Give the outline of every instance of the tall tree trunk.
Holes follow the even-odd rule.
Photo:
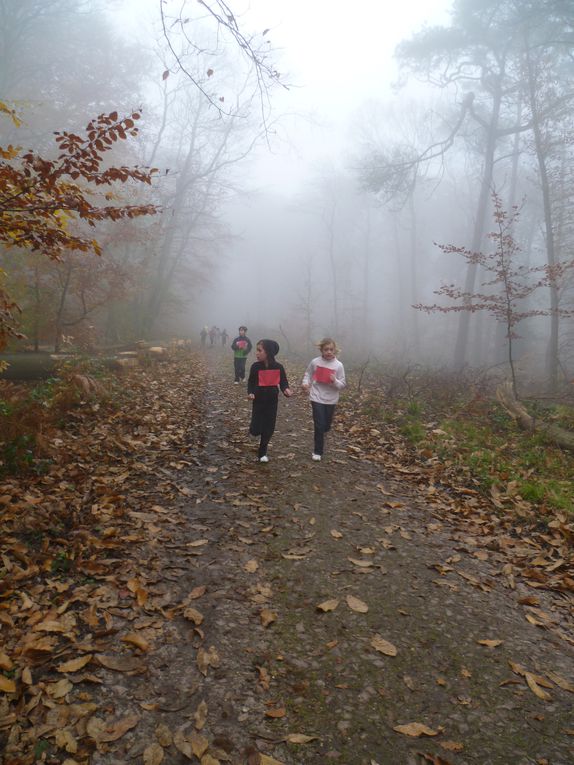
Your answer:
[[[40,280],[39,268],[36,266],[34,269],[34,288],[33,303],[34,307],[33,312],[33,337],[34,351],[39,352],[40,315],[41,307]]]
[[[547,263],[552,268],[556,263],[556,257],[552,213],[551,193],[546,160],[546,156],[536,96],[536,89],[537,85],[534,74],[532,61],[529,46],[525,45],[525,53],[528,77],[527,82],[529,100],[532,118],[535,150],[538,164],[543,201],[545,238]],[[559,353],[559,298],[557,285],[552,281],[550,288],[550,335],[547,350],[547,371],[550,390],[554,391],[558,383]]]
[[[486,133],[486,143],[480,189],[471,245],[470,249],[474,252],[480,251],[482,245],[485,232],[487,208],[492,188],[494,158],[498,136],[497,131],[499,120],[502,94],[501,89],[501,83],[505,71],[501,71],[498,76],[493,98],[492,112]],[[468,310],[461,311],[455,344],[454,357],[454,368],[462,368],[466,360],[468,347],[471,313],[469,300],[466,306]],[[464,288],[465,292],[470,293],[474,292],[477,268],[473,263],[468,265]]]
[[[63,319],[66,301],[72,273],[72,266],[68,262],[65,267],[64,279],[62,285],[59,304],[55,319],[54,344],[54,352],[57,353],[60,351],[63,332]]]
[[[410,280],[411,306],[419,303],[418,294],[417,246],[417,218],[414,197],[414,188],[409,196],[410,230],[410,235],[409,239],[410,247],[410,256],[409,260],[410,270]],[[411,307],[410,312],[412,339],[409,344],[415,357],[419,356],[420,349],[419,326],[419,312]]]
[[[327,223],[327,232],[328,236],[327,249],[328,257],[331,271],[333,302],[333,321],[334,333],[337,337],[339,333],[339,305],[338,284],[336,263],[335,254],[335,214],[336,202],[333,201],[329,216]]]
[[[372,342],[370,327],[371,327],[369,315],[370,311],[370,292],[369,288],[370,274],[371,225],[371,211],[367,206],[366,215],[366,226],[364,247],[363,268],[362,303],[362,314],[361,318],[362,330],[361,347],[364,353],[371,347],[371,340]]]
[[[397,321],[397,325],[398,329],[397,334],[398,345],[397,349],[403,354],[406,348],[406,340],[404,330],[407,321],[404,282],[402,270],[402,261],[401,244],[399,232],[399,228],[398,213],[392,216],[393,237],[395,254],[396,282],[394,291],[395,299],[394,314]]]
[[[520,144],[521,134],[516,132],[513,139],[513,145],[511,171],[511,175],[507,201],[506,206],[509,211],[517,205],[517,199],[518,173],[520,154]],[[500,363],[506,360],[507,331],[503,322],[496,322],[494,357],[496,363]],[[517,125],[521,125],[522,111],[522,99],[518,97],[515,121]],[[512,229],[509,233],[514,233]]]

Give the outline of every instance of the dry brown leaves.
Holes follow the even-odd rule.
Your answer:
[[[117,410],[90,399],[71,412],[65,427],[46,444],[54,462],[46,475],[7,480],[0,487],[0,521],[3,531],[0,547],[0,622],[6,630],[0,658],[0,726],[6,738],[6,753],[14,763],[34,762],[39,737],[65,759],[86,762],[94,748],[107,748],[138,726],[142,708],[115,720],[93,703],[90,688],[105,681],[103,673],[135,674],[146,672],[148,659],[167,619],[177,612],[193,623],[197,637],[203,615],[189,603],[202,597],[206,588],[200,585],[191,592],[186,603],[172,604],[172,612],[154,594],[136,558],[137,544],[145,545],[159,535],[168,540],[174,523],[156,497],[172,498],[190,491],[170,477],[186,463],[180,457],[194,436],[194,422],[198,417],[203,375],[186,357],[125,379],[126,402]],[[143,761],[149,765],[162,762],[167,739],[165,735],[146,747]],[[204,674],[220,663],[215,647],[198,650],[198,665]],[[112,616],[117,607],[134,612],[127,629],[112,628]],[[189,549],[189,556],[201,555],[207,540],[200,539]],[[189,744],[194,754],[207,749],[193,736]],[[149,491],[150,482],[154,487],[154,499],[148,502],[139,495]]]
[[[460,469],[455,465],[449,471],[449,466],[415,450],[407,445],[394,426],[374,428],[370,416],[363,411],[361,396],[348,396],[338,416],[347,422],[352,439],[351,456],[360,459],[367,458],[381,463],[424,489],[426,501],[434,517],[443,516],[461,528],[474,545],[480,545],[483,557],[488,555],[487,550],[501,554],[506,560],[500,571],[511,587],[515,586],[516,577],[521,577],[533,588],[557,591],[572,598],[574,594],[574,516],[566,511],[553,511],[537,507],[523,500],[513,489],[512,480],[508,484],[507,491],[496,490],[486,497],[474,488],[470,476],[466,485],[462,482]],[[549,627],[548,623],[532,621],[532,615],[529,620],[541,627]],[[484,589],[484,582],[476,585]],[[461,576],[470,576],[462,571]]]

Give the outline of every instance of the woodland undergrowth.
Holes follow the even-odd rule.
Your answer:
[[[383,468],[397,473],[424,490],[430,511],[446,518],[480,540],[482,545],[505,554],[508,558],[506,569],[511,587],[520,575],[532,586],[566,593],[574,590],[574,455],[542,440],[538,435],[523,432],[495,400],[493,384],[475,373],[457,376],[420,369],[395,371],[375,370],[366,375],[364,368],[349,375],[350,384],[338,417],[354,439],[356,453],[381,463]],[[574,422],[574,407],[570,399],[541,405],[533,400],[528,405],[537,416],[567,428]]]
[[[401,449],[406,460],[416,462],[442,484],[475,489],[496,504],[528,503],[537,510],[541,518],[555,510],[574,511],[574,454],[549,443],[541,434],[524,432],[497,401],[495,395],[495,382],[471,370],[461,374],[419,369],[389,372],[382,370],[362,378],[360,391],[356,380],[349,397],[353,409],[376,426],[381,425],[396,449]],[[531,398],[524,402],[535,420],[555,424],[567,430],[574,430],[574,392],[555,400]]]

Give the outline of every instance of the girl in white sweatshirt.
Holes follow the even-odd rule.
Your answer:
[[[339,399],[339,393],[346,385],[344,366],[336,357],[338,351],[335,341],[331,338],[325,338],[318,343],[321,355],[313,359],[308,366],[302,381],[302,388],[309,393],[312,409],[314,428],[314,449],[312,455],[313,461],[321,461],[324,449],[324,436],[330,429],[336,405]]]

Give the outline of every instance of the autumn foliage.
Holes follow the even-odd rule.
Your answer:
[[[100,115],[88,124],[81,135],[65,131],[55,133],[57,153],[54,159],[44,158],[32,149],[26,151],[12,145],[0,148],[0,245],[30,253],[40,253],[53,260],[60,260],[64,254],[74,252],[101,254],[100,244],[90,233],[89,228],[102,221],[116,221],[155,213],[157,209],[154,204],[131,205],[110,204],[112,186],[133,181],[150,185],[154,169],[122,166],[104,166],[104,156],[118,142],[137,135],[136,121],[141,117],[138,111],[123,119],[113,112]],[[15,334],[17,306],[0,284],[0,348],[4,345],[8,336]],[[12,110],[0,102],[0,111],[18,126],[20,122]],[[97,189],[103,191],[108,186],[108,192],[98,193]]]

